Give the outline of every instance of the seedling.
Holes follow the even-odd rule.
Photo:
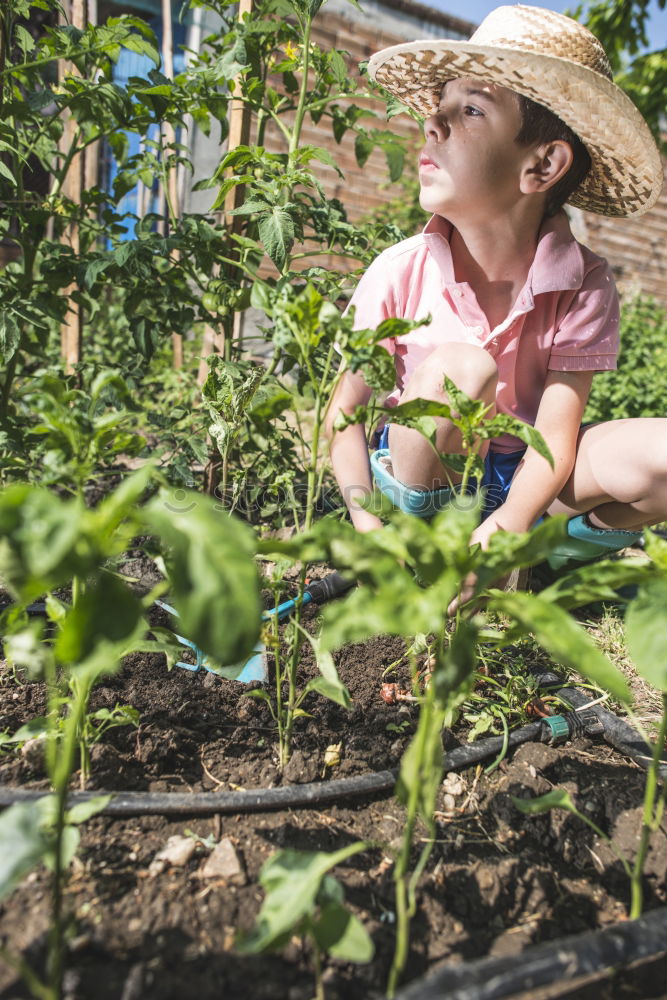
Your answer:
[[[344,904],[343,886],[328,872],[335,866],[370,847],[369,843],[357,842],[330,854],[284,850],[272,855],[262,868],[260,879],[266,893],[255,927],[249,934],[240,934],[236,941],[240,953],[251,954],[283,947],[293,935],[303,938],[312,951],[315,979],[315,1000],[324,1000],[325,994],[322,972],[322,955],[356,963],[367,963],[372,959],[374,951],[373,943],[359,919]]]

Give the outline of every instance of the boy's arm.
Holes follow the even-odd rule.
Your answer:
[[[341,379],[328,406],[325,422],[325,433],[330,443],[330,452],[333,469],[341,493],[350,513],[354,527],[363,532],[382,527],[382,522],[378,517],[359,506],[359,500],[368,497],[373,490],[365,428],[360,424],[351,425],[342,431],[333,431],[333,424],[339,412],[352,413],[357,406],[367,404],[370,399],[372,392],[360,375],[347,370]]]
[[[574,467],[578,435],[592,380],[593,373],[588,371],[565,372],[551,371],[548,375],[534,427],[542,434],[554,458],[554,468],[533,449],[529,448],[516,473],[505,503],[479,526],[473,536],[473,541],[479,542],[485,547],[491,535],[499,529],[516,532],[526,532],[548,508],[561,491]]]

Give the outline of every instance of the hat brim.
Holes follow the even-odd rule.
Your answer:
[[[370,77],[421,116],[427,117],[438,108],[442,84],[451,79],[470,78],[503,86],[547,107],[569,126],[586,146],[592,161],[591,172],[568,200],[572,205],[604,215],[624,217],[643,214],[654,205],[661,191],[663,180],[662,162],[654,139],[643,117],[626,94],[606,77],[571,60],[499,46],[446,39],[418,41],[393,46],[376,53],[368,63]]]

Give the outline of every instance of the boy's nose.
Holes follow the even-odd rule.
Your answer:
[[[427,118],[424,123],[424,130],[425,138],[438,142],[442,141],[448,135],[449,127],[445,115],[439,111]]]

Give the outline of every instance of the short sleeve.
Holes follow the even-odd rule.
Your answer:
[[[619,304],[614,279],[607,262],[595,257],[595,262],[586,273],[582,285],[575,293],[557,328],[552,344],[548,368],[557,371],[602,371],[615,369],[619,346]]]
[[[398,315],[395,292],[391,280],[391,263],[387,258],[386,253],[382,253],[372,263],[363,275],[348,304],[345,314],[354,306],[354,329],[376,329],[382,321]],[[387,338],[379,342],[391,355],[395,354],[395,338]]]

